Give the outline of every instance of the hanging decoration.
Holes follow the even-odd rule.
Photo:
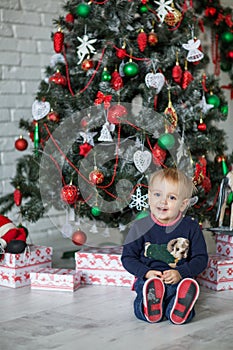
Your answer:
[[[160,94],[159,93],[163,87],[165,82],[165,78],[163,74],[161,73],[147,73],[145,77],[145,82],[147,87],[149,88],[151,87],[155,89],[155,93],[158,94]]]
[[[215,95],[211,90],[210,93],[208,97],[207,96],[207,100],[208,104],[214,105],[213,106],[214,108],[218,108],[220,105],[220,100],[218,96],[216,95]]]
[[[104,108],[107,109],[110,107],[110,103],[112,99],[112,96],[110,95],[105,95],[100,91],[98,91],[96,97],[95,101],[94,102],[95,105],[98,105],[104,103]]]
[[[214,105],[212,104],[207,104],[205,95],[203,92],[202,99],[199,104],[200,107],[203,114],[207,114],[208,113],[210,109],[214,108]]]
[[[92,183],[92,184],[96,185],[100,185],[104,180],[104,174],[95,166],[93,171],[91,171],[89,175],[89,179]]]
[[[50,103],[46,101],[42,101],[36,100],[33,102],[32,109],[32,115],[34,120],[37,121],[42,119],[47,116],[47,115],[50,111]]]
[[[115,104],[117,105],[114,105],[109,108],[107,118],[110,123],[114,124],[118,124],[122,121],[119,119],[127,115],[127,110],[124,106],[120,104]]]
[[[176,112],[173,106],[171,99],[171,93],[169,88],[168,90],[168,105],[164,112],[164,113],[167,117],[168,123],[166,123],[165,130],[170,133],[174,132],[177,126],[178,121],[178,117]]]
[[[23,151],[27,149],[28,145],[28,143],[26,139],[21,135],[20,136],[15,142],[15,148],[19,151]]]
[[[134,153],[133,158],[135,166],[141,173],[143,173],[147,170],[151,163],[152,157],[152,156],[150,152],[146,150],[144,151],[139,150]]]
[[[166,150],[161,148],[158,144],[159,143],[156,143],[153,148],[152,151],[153,159],[152,157],[153,162],[155,165],[160,166],[164,164],[166,157],[167,153]]]
[[[63,46],[64,42],[64,34],[61,30],[61,29],[60,27],[56,33],[55,32],[53,37],[54,47],[54,51],[57,53],[61,53],[62,51]]]
[[[112,77],[110,73],[107,68],[108,67],[104,67],[104,69],[101,75],[101,81],[103,81],[107,82],[111,81]]]
[[[123,80],[121,76],[117,70],[116,68],[115,70],[112,74],[111,80],[111,84],[112,88],[116,91],[120,90],[123,86]]]
[[[147,45],[147,34],[143,31],[145,30],[141,29],[140,32],[137,37],[137,41],[139,49],[141,52],[145,52],[144,51]]]
[[[204,56],[203,52],[198,49],[200,47],[201,43],[199,39],[195,40],[194,39],[190,39],[187,44],[182,44],[182,47],[186,50],[188,50],[188,53],[186,58],[188,62],[196,62],[202,60]]]
[[[156,4],[160,6],[156,9],[156,13],[159,18],[161,22],[164,22],[164,20],[166,16],[169,13],[173,13],[173,9],[175,9],[171,6],[170,6],[173,2],[173,0],[162,0],[158,1],[154,1],[155,3]]]
[[[201,113],[200,120],[198,126],[197,125],[198,130],[203,132],[206,131],[207,127],[205,123],[203,122],[203,118]]]
[[[22,201],[22,192],[21,192],[19,187],[17,187],[14,191],[14,195],[13,193],[14,199],[14,203],[17,205],[15,206],[20,206]]]
[[[60,192],[60,196],[61,198],[65,203],[70,205],[75,203],[78,199],[79,195],[79,191],[77,187],[71,183],[68,185],[63,186]]]
[[[174,3],[172,2],[171,6],[172,10],[168,12],[165,16],[164,21],[168,26],[173,27],[177,26],[181,21],[182,19],[182,13],[174,7]]]
[[[158,42],[158,37],[156,33],[155,34],[154,29],[152,29],[150,33],[148,35],[147,40],[149,45],[151,46],[155,46]]]
[[[101,131],[101,133],[98,139],[98,141],[108,142],[112,142],[113,141],[110,131],[112,130],[111,126],[107,120],[104,125],[103,123],[103,125]]]
[[[181,67],[179,63],[178,56],[178,52],[176,52],[176,65],[173,67],[172,72],[172,77],[174,81],[178,84],[180,84],[182,80],[182,78],[183,72]]]
[[[136,194],[131,196],[132,201],[131,202],[129,205],[129,208],[135,208],[139,211],[140,211],[144,208],[146,208],[146,210],[149,206],[147,201],[148,199],[148,194],[142,195],[141,188],[139,185],[136,190]]]
[[[65,86],[67,85],[67,82],[66,77],[61,74],[59,70],[58,69],[56,73],[55,73],[49,78],[49,82],[50,82],[54,83],[58,85]]]
[[[87,236],[85,232],[81,230],[79,230],[75,231],[72,235],[72,239],[71,237],[72,242],[76,245],[81,246],[85,244],[87,240]]]
[[[193,76],[192,75],[188,70],[188,62],[189,61],[185,60],[185,65],[184,69],[185,69],[183,73],[182,79],[181,86],[183,89],[186,89],[193,80]]]
[[[95,48],[91,45],[93,44],[98,40],[96,39],[89,39],[88,35],[85,34],[83,37],[84,38],[77,37],[77,38],[81,43],[77,48],[77,54],[79,59],[78,64],[79,64],[83,61],[85,57],[91,55],[89,54],[94,54],[96,53]]]
[[[87,3],[83,2],[79,4],[78,4],[75,10],[77,15],[80,17],[85,18],[89,16],[91,9],[90,5]]]

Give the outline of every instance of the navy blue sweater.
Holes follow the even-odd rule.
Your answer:
[[[144,278],[145,274],[150,270],[157,270],[162,271],[171,269],[169,262],[162,258],[169,254],[167,247],[172,247],[172,243],[178,240],[188,242],[189,245],[184,256],[180,257],[178,261],[176,259],[176,266],[171,267],[179,271],[182,278],[190,277],[194,278],[206,268],[208,261],[208,255],[205,240],[203,234],[197,221],[190,217],[189,216],[183,217],[173,225],[160,225],[155,222],[150,215],[134,222],[126,238],[121,258],[122,264],[127,271],[139,278]],[[156,252],[160,251],[161,253],[156,258]],[[152,253],[145,247],[150,247]],[[169,250],[171,255],[173,253]],[[155,256],[152,255],[154,251]]]

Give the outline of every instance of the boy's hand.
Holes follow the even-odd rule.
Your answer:
[[[163,272],[155,270],[151,270],[147,272],[145,276],[146,279],[153,278],[153,277],[157,277],[161,278],[163,274],[161,273]]]
[[[182,278],[179,272],[176,270],[170,269],[172,270],[167,270],[163,271],[162,279],[164,283],[169,284],[175,284],[179,282]]]

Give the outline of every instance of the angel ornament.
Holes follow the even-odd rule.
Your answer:
[[[88,35],[85,34],[83,37],[84,38],[77,37],[77,38],[81,43],[77,48],[77,53],[79,60],[78,64],[79,64],[84,60],[85,56],[89,55],[91,52],[91,54],[95,54],[96,53],[95,48],[91,45],[94,44],[97,40],[98,39],[93,39],[89,40]]]
[[[196,62],[201,60],[204,56],[204,54],[198,49],[201,43],[199,39],[195,40],[194,39],[190,39],[187,44],[183,44],[182,47],[187,50],[188,50],[188,54],[186,58],[188,62]]]

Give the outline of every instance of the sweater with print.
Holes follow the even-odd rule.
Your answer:
[[[145,274],[150,270],[156,270],[163,271],[173,268],[179,271],[182,278],[194,278],[199,274],[207,267],[208,259],[207,248],[203,234],[197,221],[189,216],[180,217],[174,222],[169,225],[162,224],[156,221],[152,214],[134,222],[126,238],[122,253],[121,260],[123,265],[126,270],[138,278],[144,278]],[[170,265],[172,256],[174,259],[174,265]]]

